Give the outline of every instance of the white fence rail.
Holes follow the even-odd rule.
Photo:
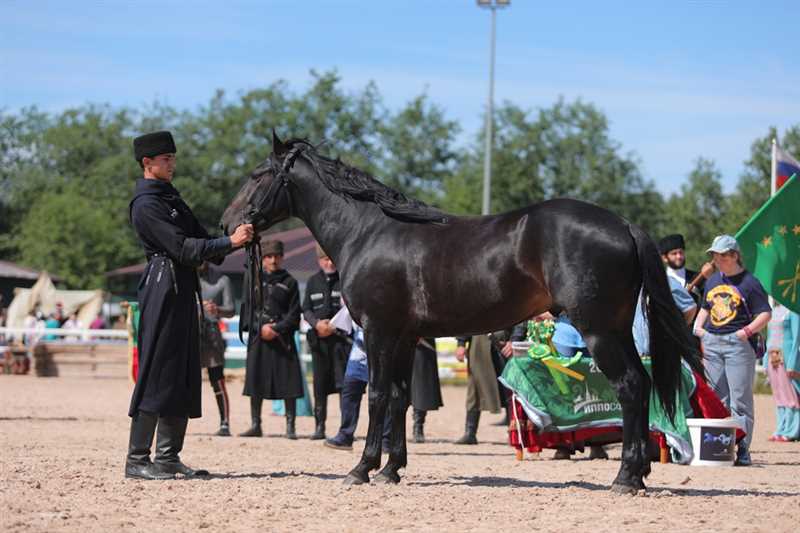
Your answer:
[[[0,335],[21,340],[21,338],[29,336],[41,338],[47,336],[53,336],[73,340],[120,339],[127,340],[128,336],[127,330],[117,329],[82,329],[44,328],[22,328],[0,327]]]

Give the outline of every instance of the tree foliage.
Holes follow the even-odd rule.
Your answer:
[[[422,93],[397,109],[387,108],[374,82],[354,91],[344,89],[338,72],[311,72],[309,86],[296,92],[283,80],[233,96],[218,90],[205,105],[193,110],[181,110],[157,103],[138,110],[91,104],[53,114],[29,108],[14,112],[0,110],[0,257],[59,274],[73,288],[101,287],[105,271],[143,260],[128,221],[128,203],[141,170],[132,158],[132,138],[143,132],[167,128],[174,132],[179,152],[175,183],[202,222],[213,234],[221,213],[248,173],[269,155],[272,128],[283,137],[304,137],[315,143],[326,141],[323,150],[369,172],[388,185],[454,213],[479,214],[482,194],[484,140],[482,130],[465,146],[459,146],[460,125]],[[686,234],[691,265],[700,262],[711,237],[720,232],[733,233],[768,196],[770,145],[775,129],[755,141],[736,190],[728,196],[722,192],[721,176],[713,161],[699,158],[678,193],[665,200],[652,184],[642,177],[639,161],[610,136],[607,117],[590,103],[559,100],[549,107],[529,111],[507,101],[496,110],[491,212],[501,212],[555,197],[579,198],[602,205],[645,227],[655,238],[674,231]],[[800,156],[800,124],[786,131],[781,142],[788,151]]]
[[[492,163],[492,186],[491,211],[495,213],[518,208],[551,198],[568,197],[589,201],[610,209],[651,231],[660,229],[662,198],[653,185],[642,178],[638,162],[631,156],[622,154],[620,145],[609,137],[607,118],[592,105],[578,101],[571,104],[559,99],[552,107],[534,111],[525,110],[508,101],[498,108],[494,126],[494,149]],[[456,174],[445,182],[447,201],[444,205],[456,212],[479,213],[483,177],[484,139],[481,135],[463,157]]]

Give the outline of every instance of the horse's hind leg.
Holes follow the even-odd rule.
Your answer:
[[[413,366],[414,348],[413,343],[400,343],[393,357],[395,379],[393,384],[390,402],[391,430],[391,441],[388,462],[380,472],[374,478],[374,482],[396,483],[400,482],[399,470],[407,465],[406,424],[406,415],[409,403],[410,384]]]
[[[623,493],[632,493],[645,488],[643,478],[650,474],[650,461],[646,451],[649,437],[649,413],[650,379],[646,372],[636,351],[631,334],[588,334],[585,339],[588,347],[597,364],[614,388],[622,408],[623,418],[623,445],[621,466],[617,476],[612,485],[612,491]]]

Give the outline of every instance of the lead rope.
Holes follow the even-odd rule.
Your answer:
[[[262,252],[260,240],[257,234],[254,234],[253,239],[246,247],[247,259],[247,268],[249,276],[250,284],[248,288],[248,336],[253,334],[252,327],[255,322],[256,312],[256,305],[260,307],[263,302],[262,285],[263,274],[262,261]],[[244,345],[243,334],[243,317],[240,317],[239,324],[239,339]],[[257,336],[260,331],[256,331]],[[260,324],[257,328],[260,330]]]

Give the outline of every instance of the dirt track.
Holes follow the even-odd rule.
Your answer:
[[[610,448],[611,461],[550,460],[551,452],[517,463],[502,428],[489,425],[500,416],[484,414],[477,447],[452,445],[463,429],[465,387],[444,387],[445,408],[430,414],[426,428],[430,443],[409,446],[409,466],[400,485],[345,488],[340,481],[357,460],[364,440],[357,441],[354,453],[325,449],[319,441],[282,439],[283,419],[265,416],[268,437],[257,439],[209,437],[218,422],[210,388],[204,383],[204,418],[190,422],[183,459],[190,465],[208,468],[215,474],[208,480],[145,482],[123,479],[123,466],[129,423],[126,412],[131,389],[123,380],[0,376],[0,531],[111,531],[124,530],[183,531],[277,531],[474,530],[613,531],[796,531],[800,509],[800,443],[784,444],[766,441],[775,422],[771,397],[758,396],[752,468],[715,468],[654,464],[646,496],[616,496],[607,491],[619,465],[620,447]],[[249,417],[246,399],[240,395],[241,381],[230,382],[233,431],[242,431]],[[312,418],[297,421],[301,437],[312,433]],[[333,396],[330,428],[337,427],[338,413]],[[362,419],[359,436],[367,425]]]

